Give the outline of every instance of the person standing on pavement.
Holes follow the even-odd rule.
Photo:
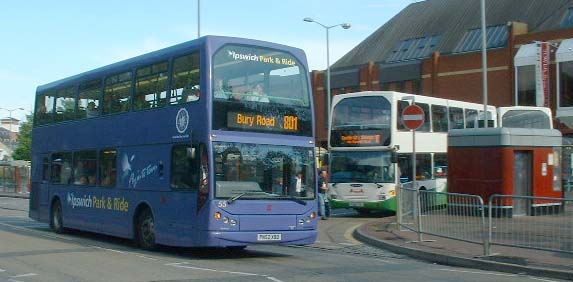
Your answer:
[[[323,220],[326,220],[330,214],[330,212],[327,212],[327,199],[328,185],[326,171],[325,169],[321,169],[319,174],[318,185],[319,185],[318,190],[319,210],[319,214]]]

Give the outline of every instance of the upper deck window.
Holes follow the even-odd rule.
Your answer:
[[[170,93],[170,104],[178,104],[196,101],[199,99],[200,93],[200,66],[199,53],[194,53],[174,59],[173,63],[172,70],[172,85]]]
[[[71,120],[75,119],[76,89],[75,85],[57,90],[56,94],[55,117],[55,121],[58,122]]]
[[[104,103],[103,112],[105,114],[111,114],[123,112],[126,112],[130,110],[130,99],[132,86],[131,71],[126,72],[111,76],[105,79]]]
[[[35,125],[41,125],[48,124],[53,122],[54,105],[55,99],[55,91],[47,91],[37,96],[35,112]]]
[[[152,108],[161,107],[166,104],[167,84],[167,74],[168,62],[166,61],[139,68],[136,72],[136,81],[134,103],[134,110],[142,110]]]
[[[273,132],[308,136],[312,134],[310,99],[307,70],[295,57],[288,53],[276,50],[247,46],[227,45],[215,53],[213,60],[213,70],[212,93],[214,106],[213,129],[248,131]]]
[[[541,111],[535,110],[510,110],[502,116],[502,127],[519,128],[528,128],[547,129],[551,129],[551,125],[550,118],[547,114]]]
[[[384,97],[355,97],[357,98],[344,99],[335,105],[332,115],[332,128],[330,141],[332,146],[365,146],[390,145],[391,106],[390,102]]]
[[[90,81],[86,82],[79,85],[79,94],[78,105],[77,118],[88,118],[95,117],[100,115],[101,86],[101,79],[97,79]]]

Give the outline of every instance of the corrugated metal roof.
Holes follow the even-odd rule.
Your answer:
[[[439,36],[439,41],[434,49],[444,54],[453,53],[469,30],[480,28],[480,0],[428,0],[411,4],[377,30],[334,64],[333,68],[347,67],[367,64],[369,62],[386,62],[395,55],[394,50],[399,47],[401,43],[411,40],[412,43],[423,38]],[[573,6],[573,0],[488,0],[486,4],[486,23],[488,27],[501,26],[513,21],[527,23],[529,28],[529,32],[536,32],[559,29],[568,12],[568,8]],[[423,56],[413,57],[402,54],[410,59],[419,59]]]

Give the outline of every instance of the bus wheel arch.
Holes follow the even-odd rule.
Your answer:
[[[148,250],[153,250],[157,248],[156,242],[155,221],[153,213],[149,205],[145,203],[140,203],[135,211],[133,219],[133,228],[134,240],[137,246],[143,249]]]
[[[51,202],[50,209],[50,227],[52,231],[56,233],[61,234],[65,232],[65,229],[63,225],[63,210],[61,201],[59,197],[55,196],[52,200]]]

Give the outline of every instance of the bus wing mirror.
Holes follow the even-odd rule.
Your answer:
[[[398,154],[396,152],[392,152],[391,155],[391,162],[394,163],[398,163]]]

